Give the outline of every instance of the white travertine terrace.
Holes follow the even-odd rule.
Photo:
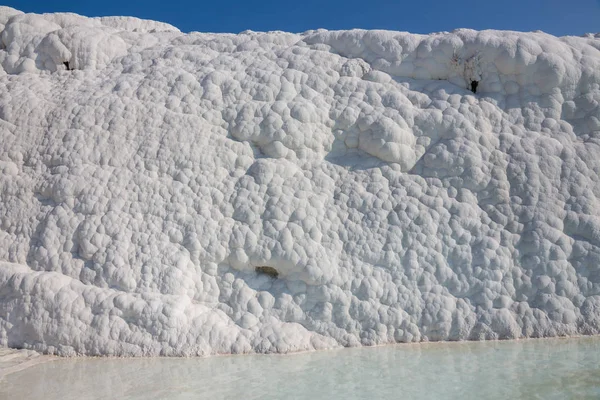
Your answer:
[[[183,33],[168,24],[123,17],[87,18],[72,14],[27,14],[2,6],[0,16],[0,345],[62,355],[207,355],[220,353],[281,352],[397,342],[495,339],[600,333],[600,36],[558,38],[547,34],[465,30],[427,35],[385,31],[326,31],[223,34]]]

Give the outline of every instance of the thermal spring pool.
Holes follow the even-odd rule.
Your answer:
[[[36,364],[28,368],[5,374],[0,382],[0,398],[7,399],[169,399],[368,399],[600,399],[600,337],[579,338],[475,342],[432,343],[356,348],[282,355],[250,355],[201,358],[45,358],[53,361]]]

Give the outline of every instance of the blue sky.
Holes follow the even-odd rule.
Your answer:
[[[210,1],[172,0],[6,0],[3,4],[28,12],[48,12],[67,11],[89,16],[126,15],[168,22],[184,31],[221,32],[238,32],[248,29],[257,31],[280,30],[296,32],[319,28],[334,29],[362,28],[369,29],[388,29],[421,33],[447,31],[462,27],[477,29],[504,29],[525,31],[540,30],[556,35],[579,34],[590,32],[600,32],[600,0],[448,0],[444,1],[418,0],[405,1],[399,0],[304,0],[300,1],[278,0],[216,0]]]

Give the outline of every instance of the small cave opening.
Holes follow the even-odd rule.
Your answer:
[[[256,268],[255,266],[255,271],[259,274],[263,274],[275,279],[278,278],[279,273],[275,268],[267,266],[257,266]]]
[[[64,60],[63,65],[65,65],[66,69],[70,71],[71,70],[69,61],[65,61]]]
[[[470,84],[470,88],[473,93],[475,93],[477,92],[477,88],[479,84],[479,81],[473,80],[472,80]]]

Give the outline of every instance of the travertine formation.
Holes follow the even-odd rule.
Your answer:
[[[302,33],[183,34],[170,25],[131,18],[87,18],[71,14],[24,14],[4,6],[0,16],[0,345],[67,355],[198,355],[250,352],[283,352],[331,347],[431,340],[491,339],[599,333],[600,322],[600,37],[556,37],[547,34],[465,30],[428,35],[381,31],[313,31]]]

